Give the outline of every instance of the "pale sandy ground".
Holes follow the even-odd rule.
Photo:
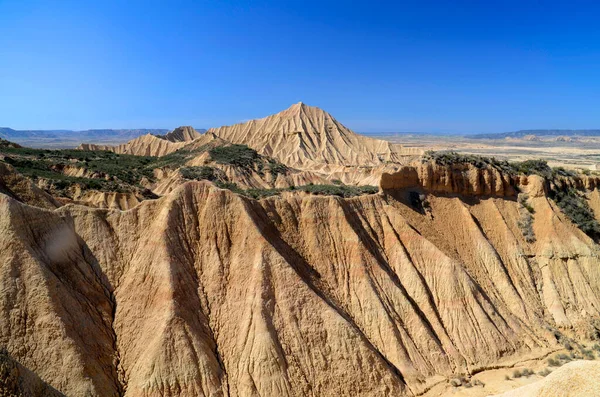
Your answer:
[[[540,351],[513,363],[508,362],[498,364],[504,368],[486,370],[479,373],[466,380],[472,385],[455,387],[444,380],[440,382],[421,396],[428,397],[443,397],[447,396],[464,397],[541,397],[562,396],[567,397],[600,396],[600,352],[594,350],[595,360],[573,360],[569,362],[563,362],[559,367],[549,366],[548,360],[562,354],[570,355],[568,349],[553,351]],[[532,375],[515,378],[514,374],[516,370],[522,372],[527,369],[535,373]],[[551,374],[544,376],[539,373],[545,370],[549,370]],[[556,390],[556,394],[549,394],[548,390]],[[592,343],[585,347],[591,349]],[[582,378],[581,378],[581,374],[588,374]],[[595,379],[591,383],[589,379]]]
[[[549,140],[533,141],[518,139],[489,140],[485,139],[469,139],[461,137],[425,135],[390,134],[370,135],[370,136],[411,147],[437,151],[446,150],[451,150],[463,153],[491,156],[512,161],[521,161],[529,159],[546,159],[551,166],[561,166],[572,169],[579,168],[588,169],[596,164],[600,170],[600,138],[591,137],[576,139],[572,142],[558,142]]]

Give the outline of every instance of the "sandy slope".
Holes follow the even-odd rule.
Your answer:
[[[15,360],[66,395],[138,396],[215,395],[247,396],[254,395],[411,395],[454,375],[490,367],[507,358],[548,351],[559,346],[554,331],[586,336],[599,318],[600,278],[597,262],[600,247],[569,223],[546,197],[536,176],[518,183],[531,194],[537,242],[526,244],[518,226],[518,204],[512,195],[484,194],[491,186],[472,187],[486,178],[449,171],[445,178],[435,177],[430,181],[446,181],[456,189],[447,195],[417,178],[415,186],[385,189],[384,193],[351,199],[290,194],[256,202],[203,182],[186,183],[159,200],[147,201],[125,212],[68,205],[52,212],[26,205],[0,194],[0,342]],[[430,204],[424,213],[409,205],[407,193],[415,189],[425,193]]]

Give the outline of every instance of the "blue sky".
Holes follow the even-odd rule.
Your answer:
[[[274,113],[299,101],[328,110],[340,121],[356,131],[499,132],[531,128],[600,128],[600,6],[593,2],[511,1],[439,1],[391,2],[309,1],[56,1],[0,0],[0,125],[19,129],[168,128],[190,124],[200,128],[229,124]]]

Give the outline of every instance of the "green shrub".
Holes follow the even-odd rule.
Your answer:
[[[545,160],[528,160],[521,162],[516,162],[510,163],[511,166],[517,174],[534,175],[539,175],[547,179],[552,178],[552,169],[550,168]]]
[[[589,206],[586,199],[574,189],[569,189],[565,190],[555,190],[550,193],[556,203],[562,211],[575,225],[592,238],[597,238],[600,234],[600,224],[595,219],[593,211]]]
[[[557,367],[561,366],[561,363],[557,360],[553,358],[551,358],[547,360],[549,366],[552,367]]]
[[[538,371],[538,375],[543,376],[541,377],[546,377],[547,375],[551,373],[552,372],[548,369],[550,368],[545,368],[545,369],[539,372]]]
[[[289,169],[286,165],[280,163],[272,159],[269,159],[269,162],[268,167],[271,174],[275,175],[282,174],[284,175],[288,173]]]
[[[214,181],[218,178],[214,168],[206,166],[191,166],[189,167],[183,167],[179,169],[179,171],[183,178],[191,180],[205,180]]]
[[[218,163],[223,164],[228,164],[244,168],[253,168],[256,163],[260,160],[259,154],[254,150],[245,145],[235,144],[228,146],[221,146],[210,149],[209,153],[212,159]]]
[[[374,186],[359,186],[337,185],[316,185],[310,184],[303,186],[298,186],[295,188],[311,194],[320,195],[331,195],[348,198],[368,194],[375,194],[380,190]]]
[[[522,372],[519,370],[514,370],[512,376],[512,377],[516,379],[517,378],[519,378],[523,376]]]

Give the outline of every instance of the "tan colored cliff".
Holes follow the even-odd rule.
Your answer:
[[[0,194],[0,343],[15,360],[65,395],[137,396],[226,395],[237,396],[284,395],[414,395],[445,378],[494,366],[503,359],[531,353],[541,354],[558,347],[557,333],[583,339],[597,331],[600,303],[599,246],[567,220],[546,196],[539,176],[518,182],[529,195],[534,217],[535,243],[526,242],[518,225],[520,205],[513,195],[500,196],[510,190],[495,177],[477,176],[467,167],[460,178],[450,170],[446,177],[423,178],[435,191],[421,189],[429,205],[424,213],[403,200],[400,193],[413,187],[383,185],[384,193],[349,199],[290,194],[259,201],[249,200],[205,182],[186,182],[161,199],[146,201],[126,212],[69,205],[53,211],[27,206]],[[476,185],[476,180],[488,180],[490,185]],[[490,191],[491,195],[462,195]]]
[[[61,205],[57,200],[34,184],[27,178],[18,173],[13,167],[3,162],[0,162],[0,193],[16,199],[21,202],[43,208],[54,209]]]
[[[383,173],[380,182],[380,187],[384,190],[414,188],[418,187],[433,193],[448,193],[469,196],[516,196],[515,186],[519,183],[520,177],[504,174],[492,167],[480,168],[468,163],[457,163],[450,166],[439,165],[432,161],[421,161],[412,165],[401,167],[393,173]]]

